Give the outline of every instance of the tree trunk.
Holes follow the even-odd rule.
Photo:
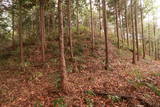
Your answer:
[[[16,35],[14,35],[15,27],[15,21],[14,8],[14,1],[11,2],[13,2],[12,11],[12,45],[14,48],[15,44],[15,40],[14,36]]]
[[[92,0],[90,0],[90,9],[91,21],[91,35],[92,47],[92,53],[94,50],[94,35],[93,22],[93,18],[92,5]]]
[[[98,1],[99,5],[98,3],[99,9],[99,25],[100,33],[100,37],[102,35],[101,32],[102,27],[101,24],[101,0]]]
[[[128,47],[129,45],[129,40],[128,27],[128,18],[127,13],[128,15],[127,6],[127,0],[125,2],[125,18],[126,26],[126,30],[127,42]]]
[[[149,56],[151,56],[151,44],[150,31],[150,25],[148,21],[148,36],[149,48]]]
[[[134,5],[135,9],[134,7],[135,12],[134,10],[135,16],[135,29],[136,39],[136,43],[137,53],[136,51],[137,55],[137,59],[139,62],[139,43],[138,32],[137,19],[137,0],[135,0],[135,7]]]
[[[67,22],[68,26],[68,35],[69,39],[70,51],[70,55],[72,59],[73,57],[73,44],[72,40],[71,27],[71,8],[70,10],[71,6],[71,1],[69,0],[67,0],[67,5],[68,17],[68,21],[67,19],[68,23]]]
[[[63,21],[62,6],[62,0],[58,0],[58,19],[59,25],[58,23],[59,27],[59,40],[60,54],[60,65],[61,79],[61,87],[64,92],[66,91],[66,87],[65,83],[67,78],[66,65],[65,61],[64,46],[64,34]]]
[[[22,30],[22,2],[23,1],[19,0],[19,33],[18,31],[19,35],[20,49],[20,62],[23,67],[24,61],[24,56],[23,47],[23,43]]]
[[[108,55],[108,33],[107,20],[106,7],[106,1],[104,0],[102,0],[103,10],[103,24],[104,28],[105,42],[105,49],[106,59],[106,63],[105,68],[108,69],[108,65],[109,61],[107,60],[109,60]]]
[[[141,30],[142,34],[142,40],[143,52],[143,59],[145,59],[145,41],[144,34],[143,21],[143,12],[142,5],[142,1],[140,1],[140,5],[141,9],[140,8],[141,18],[141,28],[142,32]]]
[[[133,49],[133,56],[132,63],[135,64],[136,63],[135,58],[135,39],[134,26],[134,20],[133,16],[134,18],[133,13],[133,0],[131,0],[131,14],[132,28],[132,35]]]
[[[79,0],[76,0],[77,12],[77,33],[79,36]]]
[[[116,17],[116,28],[117,38],[117,42],[118,48],[120,48],[120,44],[119,33],[119,29],[118,16],[118,12],[117,1],[115,4]]]
[[[153,24],[153,28],[154,34],[155,44],[154,42],[155,48],[153,49],[155,49],[154,53],[156,54],[153,56],[155,56],[155,60],[157,60],[157,55],[156,44],[157,46],[156,39],[156,26],[154,22]]]
[[[40,29],[41,43],[42,57],[42,62],[45,62],[45,15],[44,10],[45,4],[45,0],[40,0]]]

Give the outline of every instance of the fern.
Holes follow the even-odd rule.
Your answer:
[[[146,83],[147,88],[148,87],[159,96],[160,96],[160,89],[153,85],[154,84]]]

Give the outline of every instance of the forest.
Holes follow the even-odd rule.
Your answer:
[[[0,0],[0,107],[160,107],[160,0]]]

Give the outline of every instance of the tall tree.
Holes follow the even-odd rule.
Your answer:
[[[73,44],[72,40],[71,27],[71,0],[67,0],[67,7],[68,15],[67,16],[68,20],[67,18],[68,31],[69,42],[70,48],[70,54],[72,59],[73,57]]]
[[[16,45],[15,44],[15,36],[14,38],[15,34],[14,31],[15,33],[15,18],[14,5],[14,1],[12,1],[12,46]]]
[[[143,53],[143,60],[145,57],[145,43],[144,32],[143,19],[143,13],[142,0],[140,0],[140,8],[141,22],[141,31],[142,39]]]
[[[117,0],[115,2],[115,9],[116,13],[115,11],[116,19],[116,28],[117,38],[117,42],[118,48],[120,48],[120,44],[119,31],[119,27],[118,14],[118,4]]]
[[[151,56],[151,37],[150,32],[150,28],[149,19],[148,22],[148,36],[149,48],[149,56]]]
[[[77,32],[79,36],[79,0],[76,0],[76,4],[77,12]]]
[[[127,0],[125,0],[125,20],[126,24],[125,22],[126,26],[126,30],[127,42],[128,47],[129,45],[129,37],[128,24],[128,15],[127,17],[128,13],[127,8],[127,2],[128,4]]]
[[[92,4],[92,0],[90,0],[90,9],[91,21],[91,35],[92,47],[92,53],[94,50],[94,33],[93,20],[93,15]]]
[[[106,61],[105,68],[108,69],[109,58],[108,57],[108,29],[107,25],[108,21],[107,23],[107,18],[106,5],[106,0],[102,0],[103,12],[103,24],[105,39],[105,47]]]
[[[98,0],[98,5],[99,9],[98,7],[99,17],[99,23],[100,35],[101,37],[101,28],[102,30],[101,21],[101,0]]]
[[[64,35],[63,20],[62,5],[62,0],[58,0],[58,19],[59,33],[59,40],[60,54],[60,65],[61,79],[61,87],[63,91],[67,91],[66,90],[65,82],[68,81],[65,79],[67,79],[66,64],[65,60],[64,47]]]
[[[138,31],[137,18],[137,0],[135,0],[134,11],[135,16],[134,14],[135,17],[134,20],[135,18],[135,31],[136,39],[136,43],[137,53],[136,51],[137,55],[137,59],[139,62],[139,42],[138,35]]]
[[[131,16],[132,30],[132,35],[133,49],[133,54],[132,63],[135,64],[136,63],[135,58],[135,39],[134,26],[134,19],[133,12],[133,8],[134,4],[133,6],[133,0],[131,0]]]
[[[45,11],[44,11],[46,0],[40,0],[39,4],[40,2],[40,29],[41,43],[42,57],[42,62],[45,62],[45,44],[46,46],[45,41]]]
[[[19,20],[18,31],[19,35],[20,49],[20,62],[22,66],[24,63],[24,56],[23,47],[23,43],[22,30],[22,0],[20,0],[18,1],[19,5],[19,17],[18,22]]]

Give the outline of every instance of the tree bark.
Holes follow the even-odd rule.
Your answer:
[[[19,35],[20,49],[20,62],[23,67],[24,61],[24,56],[23,47],[23,43],[22,30],[22,2],[23,1],[19,0],[19,33],[18,31]]]
[[[144,33],[143,20],[143,14],[142,1],[140,0],[140,4],[141,10],[140,8],[141,18],[141,29],[142,35],[142,39],[143,53],[143,59],[145,59],[145,42]]]
[[[128,47],[129,45],[129,39],[128,26],[128,18],[127,13],[128,15],[127,6],[127,0],[125,2],[125,18],[126,26],[126,30],[127,42]]]
[[[102,0],[103,10],[103,24],[104,28],[105,42],[105,49],[106,59],[106,63],[105,68],[108,69],[109,58],[108,57],[108,33],[107,20],[107,15],[106,10],[107,12],[106,7],[106,1],[104,0]]]
[[[65,83],[67,78],[66,65],[65,59],[64,48],[64,35],[63,20],[62,5],[62,0],[58,0],[58,19],[59,25],[58,23],[59,27],[59,40],[60,54],[60,65],[61,79],[61,87],[64,92],[66,92],[66,88]]]
[[[135,39],[134,26],[134,20],[133,16],[134,18],[133,13],[133,0],[131,0],[131,15],[132,29],[132,35],[133,49],[133,54],[132,63],[135,64],[136,63],[135,58]]]
[[[134,7],[135,19],[135,31],[136,39],[136,43],[137,53],[136,51],[137,55],[137,59],[139,62],[139,43],[138,32],[137,19],[137,0],[135,0],[135,7],[134,5],[135,9]]]
[[[101,0],[98,0],[99,5],[98,3],[99,8],[98,12],[99,10],[99,25],[100,33],[100,37],[102,35],[101,32],[102,27],[101,24]]]
[[[156,26],[154,22],[153,24],[153,28],[154,34],[155,44],[154,42],[155,48],[154,55],[155,53],[154,57],[155,55],[155,60],[157,60],[157,55],[156,44],[157,46],[156,39]]]
[[[71,1],[69,0],[67,0],[67,6],[68,16],[67,14],[68,18],[68,24],[67,22],[68,28],[68,35],[69,39],[70,51],[70,55],[72,59],[73,57],[73,44],[72,40],[71,27]]]
[[[79,0],[76,0],[77,12],[77,33],[79,36]]]
[[[148,35],[149,47],[149,56],[151,56],[151,43],[150,30],[150,25],[148,21]]]
[[[15,44],[15,33],[14,35],[15,27],[15,17],[14,12],[15,14],[14,9],[14,1],[11,2],[13,2],[12,11],[12,45],[14,48]]]
[[[91,35],[92,47],[92,53],[94,50],[94,33],[93,22],[93,18],[92,5],[92,0],[90,0],[90,9],[91,21]]]
[[[42,62],[45,62],[45,14],[44,10],[45,4],[45,0],[40,0],[40,29],[41,43],[42,57]]]
[[[117,38],[117,42],[118,48],[120,48],[120,44],[119,31],[119,26],[118,17],[118,13],[117,0],[115,4],[116,17],[116,28]]]

